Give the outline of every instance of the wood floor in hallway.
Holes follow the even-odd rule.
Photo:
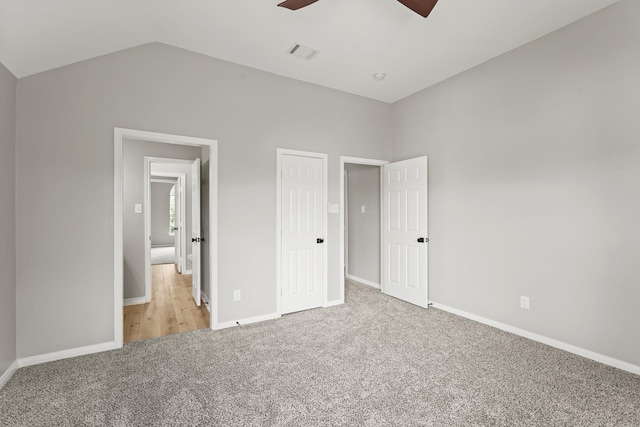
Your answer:
[[[174,264],[151,265],[152,295],[152,301],[149,303],[124,307],[123,311],[124,319],[124,334],[123,338],[125,343],[199,329],[208,328],[210,323],[210,318],[208,310],[203,304],[197,308],[191,294],[191,275],[182,275],[177,272]]]

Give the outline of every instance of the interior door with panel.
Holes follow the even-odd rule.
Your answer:
[[[181,237],[182,233],[181,226],[182,217],[180,208],[182,199],[180,193],[181,183],[181,179],[179,176],[176,180],[176,183],[174,187],[174,204],[173,208],[174,216],[174,225],[173,227],[174,239],[175,257],[174,262],[179,273],[182,271],[182,265],[181,260],[182,252]]]
[[[324,241],[325,237],[323,195],[325,181],[323,159],[319,158],[294,155],[283,155],[281,162],[282,175],[281,180],[281,252],[282,314],[319,307],[323,306],[324,260]]]
[[[427,156],[383,165],[383,278],[382,289],[384,293],[422,307],[428,307],[428,194]]]
[[[191,170],[192,216],[191,230],[192,252],[192,296],[197,306],[201,306],[201,239],[200,210],[201,164],[200,159],[196,159],[192,165]]]

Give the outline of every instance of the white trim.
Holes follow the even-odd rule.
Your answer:
[[[207,294],[202,291],[201,292],[201,298],[205,306],[209,312],[211,314],[210,301],[208,297]]]
[[[218,277],[218,179],[218,144],[215,140],[215,145],[209,146],[209,174],[208,178],[209,186],[209,237],[209,246],[210,278],[211,291],[210,298],[210,309],[213,313],[211,320],[211,330],[215,329],[219,322],[219,300]]]
[[[281,204],[282,200],[281,188],[282,182],[282,155],[289,155],[305,157],[318,158],[322,160],[323,182],[322,206],[324,242],[323,247],[323,278],[322,282],[323,292],[323,296],[322,307],[326,306],[328,299],[328,247],[329,243],[328,230],[328,155],[324,153],[320,153],[277,148],[276,152],[277,156],[277,173],[276,186],[277,191],[276,234],[276,289],[277,311],[279,317],[282,313],[282,282],[281,271],[282,261],[281,257],[282,239],[281,221],[282,219]]]
[[[210,278],[213,316],[211,316],[211,329],[216,329],[219,321],[218,299],[218,226],[217,222],[218,168],[218,144],[217,140],[128,129],[115,127],[114,132],[114,339],[113,344],[115,348],[121,348],[123,344],[123,147],[125,139],[131,139],[174,144],[209,147],[209,224],[210,234],[209,238],[210,258]]]
[[[115,342],[108,342],[89,346],[81,347],[60,351],[34,356],[19,359],[18,362],[20,368],[39,364],[64,359],[112,350],[123,347],[114,341]]]
[[[144,287],[145,291],[144,295],[145,301],[149,301],[152,299],[151,278],[151,261],[150,257],[151,241],[151,224],[150,215],[151,217],[150,190],[150,162],[149,157],[145,156],[144,161],[143,190],[143,216],[144,238],[144,245],[145,251],[144,255],[145,261],[144,271],[145,275],[144,282]]]
[[[0,390],[2,389],[15,373],[18,369],[20,367],[19,362],[18,360],[15,360],[9,367],[0,377]]]
[[[220,323],[218,323],[216,330],[224,329],[239,326],[244,326],[249,324],[254,323],[276,319],[282,316],[278,313],[273,313],[271,314],[247,318],[236,321],[232,321]]]
[[[127,298],[123,300],[123,306],[127,306],[144,304],[150,302],[152,298],[148,298],[145,296],[141,297],[129,298]]]
[[[280,149],[277,149],[277,158],[276,199],[276,303],[276,313],[281,315],[282,311],[282,276],[281,272],[282,260],[281,254],[282,246],[282,229],[281,225],[282,217],[282,210],[281,206],[282,200],[282,191],[281,187],[282,183],[282,157],[280,153]]]
[[[348,274],[346,274],[346,278],[353,281],[372,287],[376,289],[381,289],[380,283],[376,283],[356,276]]]
[[[124,269],[123,262],[123,146],[125,134],[124,130],[115,127],[114,132],[114,257],[113,261],[114,267],[114,342],[117,348],[123,347],[123,275]]]
[[[344,304],[344,301],[342,300],[334,300],[332,301],[327,301],[327,303],[322,307],[326,308],[330,307]]]
[[[344,189],[345,183],[344,179],[345,165],[347,163],[382,167],[390,162],[382,160],[344,156],[340,156],[340,167],[339,171],[340,175],[340,194],[339,198],[340,210],[340,238],[340,263],[344,265],[345,252],[345,237],[344,233],[345,221],[344,214],[345,210],[345,196]],[[344,288],[345,274],[345,266],[343,265],[340,269],[340,301],[344,302],[344,298],[345,292]],[[382,191],[382,172],[380,176],[381,183],[380,188],[380,211],[381,225],[380,223],[381,232],[380,236],[382,237],[382,206],[383,202]],[[380,276],[382,280],[382,239],[381,237],[380,247],[381,245],[380,260]]]
[[[499,329],[526,338],[572,353],[585,358],[635,374],[640,376],[640,366],[635,365],[598,353],[541,335],[473,314],[434,302],[432,302],[432,307]]]
[[[343,261],[344,265],[342,269],[345,273],[349,271],[349,217],[350,213],[349,206],[349,174],[346,168],[343,172],[344,182],[343,186],[344,196],[344,210],[340,209],[339,214],[343,217],[344,225],[343,229],[344,237],[344,256]]]
[[[177,181],[177,178],[176,180],[160,179],[150,179],[150,182],[153,183],[158,183],[171,184],[175,185]],[[152,176],[156,176],[158,175],[154,175]]]

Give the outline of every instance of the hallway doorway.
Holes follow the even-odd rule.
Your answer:
[[[125,329],[131,333],[127,340],[131,341],[136,336],[140,339],[197,329],[201,326],[216,329],[218,324],[217,247],[217,140],[118,128],[114,128],[114,343],[120,348],[124,342]],[[193,294],[192,274],[180,274],[173,263],[153,270],[153,291],[145,292],[145,270],[149,264],[150,250],[144,250],[152,238],[148,228],[144,227],[143,215],[150,207],[150,199],[141,193],[143,185],[138,183],[146,174],[143,168],[148,165],[143,161],[145,156],[192,160],[191,155],[182,158],[183,151],[180,147],[195,149],[196,166],[198,183],[202,178],[202,189],[192,186],[191,191],[204,199],[196,210],[201,214],[201,221],[192,230],[191,241],[198,244],[202,258],[197,273],[200,279],[197,291],[205,303],[201,308],[208,313],[192,310],[181,297],[187,283],[190,301],[194,301]],[[160,324],[154,320],[159,313],[169,313]],[[158,292],[159,299],[152,295]],[[181,273],[192,273],[183,269]],[[153,151],[146,151],[153,145]]]

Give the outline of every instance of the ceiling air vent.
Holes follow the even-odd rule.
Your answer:
[[[298,58],[309,60],[313,59],[319,52],[312,48],[296,43],[288,51],[289,54]]]

